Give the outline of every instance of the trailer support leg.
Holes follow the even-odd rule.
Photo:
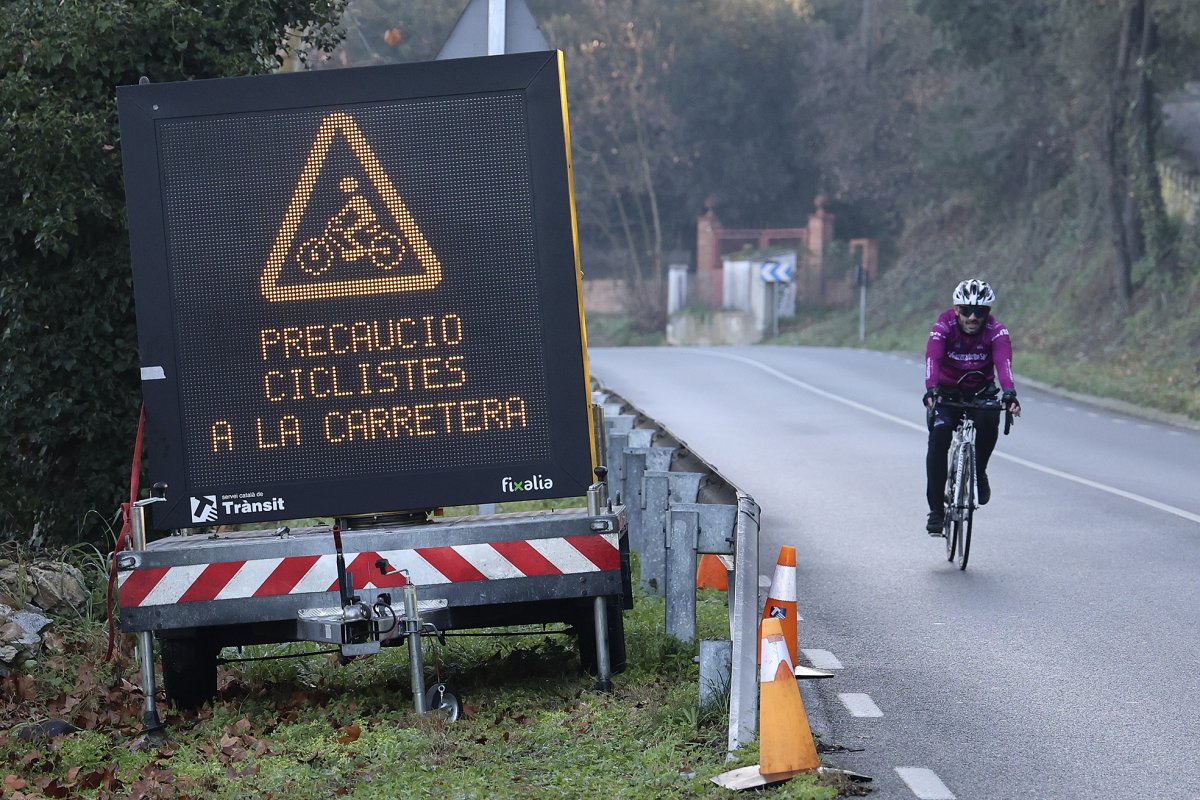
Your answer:
[[[403,594],[406,628],[410,658],[411,685],[413,694],[414,708],[418,715],[424,715],[427,711],[425,703],[425,690],[421,636],[422,623],[420,619],[415,586],[410,582],[403,587]]]
[[[152,731],[164,727],[159,717],[155,700],[156,688],[153,654],[153,640],[151,631],[143,631],[138,634],[138,653],[141,676],[141,684],[144,696],[143,701],[142,720],[145,730]],[[147,545],[145,526],[145,505],[162,499],[156,497],[136,502],[131,506],[130,515],[132,545],[134,550],[144,551]]]
[[[614,688],[611,679],[611,664],[608,634],[607,601],[606,597],[594,597],[594,621],[596,645],[597,679],[595,688],[599,691],[609,692]]]

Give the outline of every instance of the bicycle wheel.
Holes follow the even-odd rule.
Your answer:
[[[945,540],[947,560],[952,562],[955,557],[958,529],[956,521],[957,511],[954,500],[956,496],[960,469],[959,448],[954,446],[952,460],[947,473],[947,481],[945,493],[943,536]]]
[[[368,248],[370,260],[373,265],[385,271],[391,270],[400,264],[404,253],[404,248],[399,238],[384,231],[377,231],[372,234]]]
[[[324,237],[310,239],[301,244],[297,252],[297,260],[300,267],[303,271],[314,277],[319,276],[329,268],[333,262],[335,254],[332,247]]]
[[[963,465],[956,503],[959,520],[958,525],[960,529],[958,533],[956,547],[956,561],[961,571],[965,570],[968,562],[973,524],[973,513],[975,505],[975,485],[976,479],[974,446],[969,444],[964,447]]]

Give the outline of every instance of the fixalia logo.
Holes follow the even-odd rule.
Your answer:
[[[510,477],[503,477],[501,484],[502,491],[508,493],[538,490],[543,490],[553,488],[553,480],[539,475],[535,475],[526,480],[516,480]]]

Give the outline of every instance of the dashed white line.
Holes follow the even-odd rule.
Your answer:
[[[839,670],[844,668],[839,659],[830,652],[826,650],[816,649],[801,649],[801,651],[808,660],[811,666],[816,669],[829,670]]]
[[[934,772],[930,769],[917,767],[896,767],[895,770],[910,789],[921,800],[956,800],[955,796]]]
[[[883,713],[868,694],[862,693],[839,693],[838,697],[853,717],[882,717]]]

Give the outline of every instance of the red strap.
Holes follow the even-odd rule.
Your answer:
[[[113,615],[113,596],[115,587],[117,568],[117,555],[125,548],[131,529],[131,520],[132,506],[138,499],[145,414],[144,403],[140,410],[130,477],[130,501],[121,505],[123,524],[115,544],[110,569],[107,592],[108,642],[105,661],[111,660],[116,636]]]

